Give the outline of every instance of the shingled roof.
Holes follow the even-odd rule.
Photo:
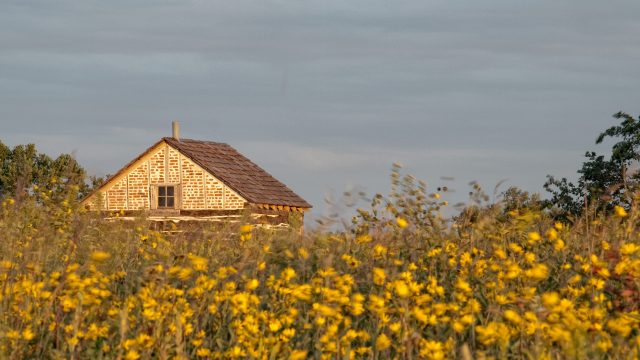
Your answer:
[[[311,208],[312,206],[286,186],[260,167],[241,154],[228,144],[187,139],[177,139],[166,136],[163,140],[235,191],[249,202],[256,204],[279,205],[303,208]]]

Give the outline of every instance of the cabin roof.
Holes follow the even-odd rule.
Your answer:
[[[110,177],[98,188],[85,197],[82,202],[88,201],[95,193],[123,175],[128,169],[162,143],[166,143],[190,159],[233,190],[250,203],[261,205],[276,205],[303,208],[311,208],[312,206],[285,185],[229,145],[224,143],[186,139],[177,139],[170,137],[164,137],[157,142]]]
[[[311,208],[312,206],[285,185],[229,145],[224,143],[186,139],[177,139],[166,136],[163,140],[235,191],[249,202],[256,204],[282,205],[303,208]]]

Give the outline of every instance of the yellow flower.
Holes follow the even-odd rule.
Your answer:
[[[136,351],[134,350],[130,350],[126,353],[125,358],[125,360],[136,360],[140,358],[140,354]]]
[[[363,302],[365,299],[363,295],[358,293],[353,295],[350,303],[351,313],[356,316],[357,316],[361,315],[364,311],[364,306]]]
[[[627,211],[622,207],[617,205],[616,205],[614,209],[616,216],[623,218],[623,217],[627,217],[628,215]]]
[[[520,324],[522,320],[519,314],[513,310],[509,309],[508,309],[504,311],[503,315],[505,319],[515,324]]]
[[[456,283],[456,288],[461,291],[465,293],[469,293],[472,291],[471,287],[469,283],[463,279],[459,278]]]
[[[388,252],[388,249],[382,245],[378,244],[376,245],[375,245],[373,249],[374,257],[376,258],[380,258],[386,256]]]
[[[548,292],[543,294],[542,294],[541,298],[543,305],[549,309],[559,303],[560,299],[560,297],[557,292]]]
[[[251,299],[248,293],[237,293],[231,297],[231,303],[234,307],[230,310],[235,314],[240,313],[246,313],[249,309],[250,301]]]
[[[404,218],[398,217],[396,220],[397,225],[401,228],[406,228],[408,226],[408,222]]]
[[[192,273],[192,270],[189,268],[181,268],[179,272],[177,273],[177,277],[181,280],[185,281],[185,280],[189,279]]]
[[[280,338],[284,341],[288,341],[295,336],[296,331],[292,328],[287,328],[282,331]]]
[[[499,259],[504,260],[508,257],[507,256],[504,250],[499,248],[496,248],[494,252],[495,256]]]
[[[308,284],[305,284],[294,287],[291,292],[291,295],[300,300],[307,301],[311,300],[312,292],[312,287]]]
[[[260,284],[259,280],[255,279],[251,279],[246,283],[245,288],[249,291],[256,289],[259,285]]]
[[[355,268],[359,267],[360,263],[358,260],[351,256],[347,254],[345,254],[340,258],[351,268]]]
[[[390,347],[391,343],[390,339],[383,333],[377,337],[376,342],[376,346],[377,350],[384,350]]]
[[[541,238],[540,234],[537,232],[529,232],[528,235],[528,243],[532,245],[539,241]]]
[[[389,328],[390,330],[395,333],[399,332],[401,328],[401,323],[399,322],[395,322],[391,324],[390,323]]]
[[[632,319],[623,317],[611,319],[607,322],[607,327],[616,333],[622,336],[622,337],[626,337],[630,334],[633,329],[632,325]]]
[[[440,254],[442,252],[442,248],[438,247],[431,250],[427,253],[427,257],[431,258],[436,256]]]
[[[194,270],[199,271],[207,271],[208,265],[208,261],[206,258],[194,255],[189,255],[189,259],[192,265]]]
[[[442,343],[437,341],[433,341],[422,339],[420,341],[420,355],[425,358],[429,360],[441,360],[446,358],[445,353],[445,349]]]
[[[289,357],[289,360],[303,360],[307,358],[307,351],[303,350],[296,350],[292,351]]]
[[[508,342],[510,335],[508,327],[502,323],[491,322],[484,326],[476,326],[476,332],[478,336],[478,340],[485,345],[490,345],[498,341],[504,342]]]
[[[27,327],[27,328],[23,330],[22,334],[22,338],[25,340],[29,341],[33,339],[35,336],[35,335],[31,329],[32,328]]]
[[[427,313],[423,310],[418,307],[414,307],[412,310],[412,313],[416,319],[422,323],[426,323],[425,324],[429,322],[429,317]]]
[[[198,348],[200,349],[196,350],[196,356],[201,357],[208,357],[211,355],[211,351],[209,349],[205,348]]]
[[[92,253],[90,257],[91,259],[92,260],[96,262],[102,262],[110,258],[112,256],[108,253],[103,251],[96,251]]]
[[[536,255],[534,253],[528,252],[526,252],[524,257],[525,261],[530,264],[534,263],[536,259]]]
[[[523,252],[523,251],[522,247],[517,244],[513,243],[512,243],[510,244],[509,245],[509,249],[513,251],[514,253],[519,254]]]
[[[597,343],[597,345],[596,345],[601,351],[606,352],[613,347],[613,345],[610,338],[608,337],[602,337]]]
[[[270,321],[268,327],[269,325],[269,330],[272,332],[277,332],[281,327],[281,323],[279,320],[275,319],[275,320]]]
[[[240,238],[241,242],[245,242],[251,239],[252,237],[252,225],[250,224],[245,224],[240,227],[240,234],[241,234]]]
[[[79,343],[79,339],[75,336],[67,340],[68,344],[72,347],[74,347]]]
[[[508,300],[506,296],[499,294],[495,296],[495,300],[498,304],[503,305],[508,303]]]
[[[363,234],[365,235],[361,235],[356,238],[355,241],[358,244],[363,244],[368,243],[372,241],[372,239],[371,235],[367,234]]]
[[[323,316],[327,317],[331,317],[336,316],[337,313],[336,310],[329,306],[317,303],[314,303],[312,306],[313,309]]]
[[[281,277],[283,280],[288,282],[296,276],[296,273],[294,269],[289,267],[283,270],[281,274]]]
[[[626,243],[620,246],[620,253],[624,255],[630,255],[636,252],[640,251],[640,245],[638,245],[631,243]]]
[[[196,347],[198,347],[202,345],[203,344],[203,340],[201,339],[193,339],[192,341],[191,339],[191,344]]]
[[[397,295],[402,298],[405,298],[411,295],[410,290],[406,283],[406,282],[399,280],[400,281],[396,281],[394,285],[394,289]]]
[[[548,267],[544,264],[537,264],[532,268],[525,271],[525,275],[530,278],[536,280],[545,280],[548,275]]]
[[[298,254],[300,257],[301,258],[305,260],[309,258],[309,252],[303,247],[302,247],[298,249]]]
[[[383,285],[385,281],[386,275],[384,269],[375,267],[373,269],[373,280],[374,284],[379,285]]]
[[[464,324],[461,321],[457,320],[453,322],[452,326],[453,330],[457,333],[462,333],[465,329],[466,328]]]

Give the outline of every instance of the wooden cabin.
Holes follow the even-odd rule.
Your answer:
[[[81,204],[90,210],[99,210],[126,218],[145,212],[149,220],[163,222],[224,221],[250,215],[255,222],[275,226],[288,226],[292,212],[300,220],[311,205],[281,182],[227,144],[208,141],[181,139],[179,135],[179,123],[173,122],[173,136],[162,138],[112,176],[101,186],[83,200]]]

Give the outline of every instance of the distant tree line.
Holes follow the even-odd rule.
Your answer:
[[[0,141],[0,199],[11,197],[17,201],[29,196],[41,201],[45,199],[51,200],[76,199],[86,196],[95,186],[100,184],[102,179],[94,177],[87,178],[87,173],[79,163],[70,154],[63,154],[54,159],[45,154],[38,152],[34,144],[20,145],[10,148]]]
[[[609,138],[615,142],[612,147],[610,156],[600,155],[593,151],[587,151],[585,155],[586,159],[576,173],[580,175],[576,183],[571,182],[564,178],[558,179],[553,176],[549,175],[544,187],[551,195],[549,206],[555,208],[562,215],[580,216],[586,211],[595,213],[611,211],[615,206],[629,207],[632,200],[629,195],[640,185],[640,173],[637,167],[640,156],[640,116],[637,120],[625,112],[619,112],[613,115],[620,123],[607,129],[596,137],[596,144],[602,143],[605,139]]]
[[[522,208],[531,208],[548,211],[557,218],[568,220],[577,218],[588,212],[592,214],[606,213],[611,211],[617,206],[628,208],[632,201],[630,193],[640,186],[640,173],[638,169],[638,163],[640,159],[640,117],[636,119],[624,112],[618,112],[612,116],[620,121],[619,124],[608,128],[597,136],[595,143],[599,144],[609,138],[614,142],[609,155],[603,155],[590,150],[585,153],[585,160],[577,171],[579,176],[576,182],[572,182],[565,178],[558,178],[552,175],[547,175],[547,180],[542,187],[551,195],[549,199],[544,200],[537,194],[531,194],[515,187],[510,188],[501,194],[505,211]]]

